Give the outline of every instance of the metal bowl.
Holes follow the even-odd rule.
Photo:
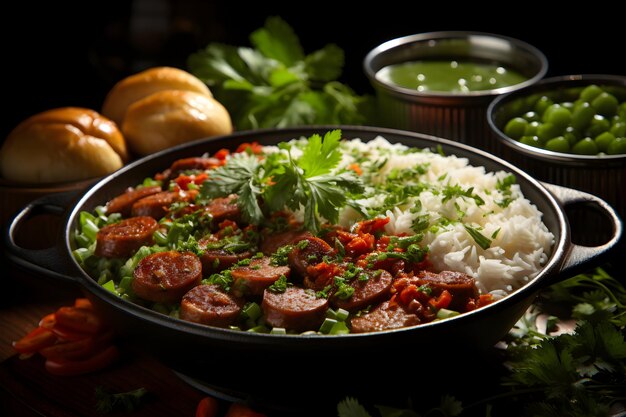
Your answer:
[[[626,194],[623,189],[626,182],[626,154],[612,155],[583,155],[555,152],[527,145],[509,137],[503,132],[505,124],[511,117],[524,113],[530,97],[545,96],[562,101],[571,99],[583,88],[591,84],[606,86],[620,96],[620,101],[626,100],[626,76],[608,75],[568,75],[545,79],[531,86],[495,98],[489,106],[487,112],[487,123],[495,134],[497,141],[503,145],[501,156],[539,180],[589,192],[602,198],[614,207],[622,219],[626,218]],[[589,213],[583,214],[572,211],[570,215],[570,222],[575,222],[589,227],[579,229],[581,235],[575,236],[577,243],[593,244],[606,239],[605,235],[599,232],[596,222],[589,217]]]
[[[364,71],[376,92],[380,122],[383,126],[414,131],[446,138],[490,151],[498,154],[497,141],[491,140],[492,134],[485,121],[485,113],[488,105],[496,96],[532,85],[544,77],[548,68],[548,61],[544,54],[535,47],[519,40],[495,34],[477,32],[455,31],[445,31],[417,34],[390,40],[376,47],[367,54],[364,60]],[[429,60],[427,59],[466,60],[488,63],[498,63],[515,70],[529,79],[521,83],[496,89],[471,92],[467,93],[425,92],[400,87],[383,82],[376,75],[379,70],[389,65],[415,60]]]

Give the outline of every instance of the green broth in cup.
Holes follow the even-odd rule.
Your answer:
[[[529,79],[516,71],[498,64],[458,60],[418,60],[389,65],[382,68],[376,73],[376,77],[383,82],[393,84],[399,87],[415,90],[419,92],[443,92],[460,94],[478,91],[488,91],[521,83]]]

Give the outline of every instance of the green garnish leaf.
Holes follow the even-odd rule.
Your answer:
[[[286,277],[285,275],[281,275],[278,280],[276,280],[273,284],[268,287],[268,291],[269,290],[276,293],[281,293],[285,292],[288,286],[293,285],[293,284],[288,282]]]
[[[347,397],[338,403],[337,408],[338,417],[371,417],[371,416],[364,407],[360,404],[358,400],[352,397]]]
[[[336,45],[330,44],[307,55],[292,27],[279,17],[273,16],[267,19],[264,26],[254,31],[250,36],[251,47],[236,47],[213,42],[204,49],[190,55],[187,62],[190,71],[210,86],[216,98],[227,108],[238,130],[267,127],[281,127],[301,125],[346,124],[354,125],[368,123],[375,114],[373,97],[369,95],[358,96],[350,87],[337,81],[343,71],[344,51]]]
[[[99,413],[106,414],[116,411],[121,411],[132,412],[138,410],[147,398],[148,391],[142,387],[131,391],[119,393],[111,393],[101,386],[97,386],[95,389],[96,403],[96,409]]]
[[[471,227],[467,225],[464,225],[464,227],[468,233],[479,246],[484,250],[488,249],[490,246],[492,242],[492,240],[483,235],[478,229]]]

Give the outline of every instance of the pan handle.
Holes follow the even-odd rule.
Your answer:
[[[8,224],[4,239],[7,257],[18,265],[28,270],[42,275],[46,277],[77,284],[78,278],[73,276],[64,255],[60,249],[62,244],[43,249],[27,249],[18,245],[16,239],[19,228],[29,219],[38,215],[47,214],[62,216],[76,196],[78,191],[51,194],[40,198],[29,203],[18,212]]]
[[[550,191],[563,207],[574,205],[581,205],[600,210],[609,220],[612,226],[612,237],[605,243],[601,245],[592,247],[579,245],[572,243],[569,251],[566,255],[559,276],[563,279],[588,271],[591,267],[599,265],[607,254],[619,243],[623,232],[623,225],[621,220],[615,210],[604,200],[594,195],[581,191],[565,187],[547,183],[541,184]],[[574,227],[577,225],[569,225]]]

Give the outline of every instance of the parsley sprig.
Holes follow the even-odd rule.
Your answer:
[[[353,171],[336,169],[341,159],[340,145],[341,131],[337,129],[325,133],[324,137],[314,134],[308,139],[300,157],[293,157],[291,149],[283,147],[284,151],[261,160],[255,155],[237,154],[230,158],[227,164],[212,171],[210,180],[203,183],[201,190],[201,197],[210,198],[238,194],[238,204],[247,220],[257,223],[263,223],[266,214],[287,209],[294,211],[304,208],[304,227],[315,233],[319,232],[323,220],[334,223],[338,220],[339,210],[347,204],[350,195],[363,192],[364,187],[361,180]]]
[[[264,26],[250,34],[251,47],[211,43],[204,49],[190,55],[188,61],[190,71],[209,85],[217,99],[228,109],[238,130],[268,127],[280,127],[302,125],[340,124],[365,124],[374,113],[373,98],[369,95],[357,95],[349,86],[338,81],[344,67],[344,51],[335,44],[329,44],[311,53],[306,54],[293,28],[278,16],[272,16],[267,19]]]

